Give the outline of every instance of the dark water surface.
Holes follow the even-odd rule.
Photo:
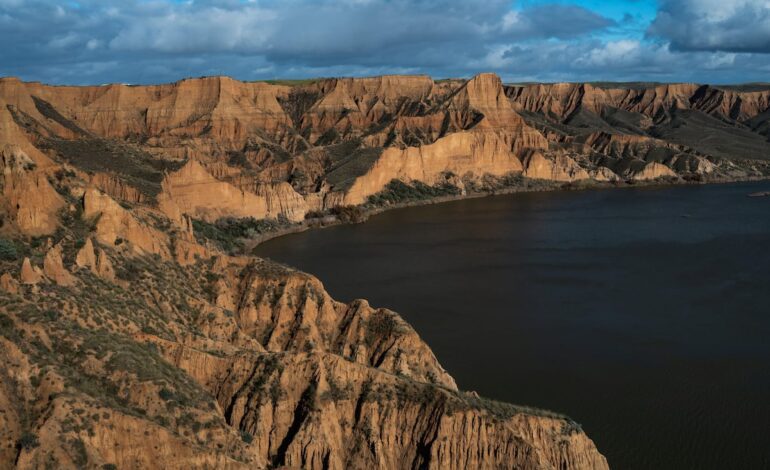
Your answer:
[[[461,387],[501,400],[564,412],[580,422],[614,469],[770,469],[770,197],[748,198],[747,193],[770,189],[770,182],[724,185],[524,194],[461,201],[387,212],[356,226],[340,226],[283,237],[261,245],[256,252],[317,275],[335,298],[345,301],[360,297],[400,312],[420,333]]]

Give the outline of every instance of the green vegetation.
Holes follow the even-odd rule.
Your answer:
[[[243,248],[243,240],[256,238],[260,235],[273,232],[291,225],[290,221],[280,215],[278,219],[263,219],[257,220],[252,217],[244,218],[236,218],[230,217],[222,218],[213,223],[209,223],[202,220],[194,219],[193,223],[194,231],[199,242],[211,241],[224,251],[228,253],[233,253]]]
[[[388,339],[395,335],[399,335],[403,332],[398,322],[395,315],[385,310],[378,310],[369,317],[366,322],[365,342],[370,347],[379,341]]]
[[[19,256],[17,248],[14,242],[11,240],[0,238],[0,260],[5,260],[12,261],[17,260]]]
[[[20,449],[29,450],[39,446],[38,436],[28,431],[22,434],[19,439],[16,446]]]
[[[253,435],[246,431],[241,430],[240,434],[241,438],[244,443],[248,444],[252,443],[254,438]]]
[[[447,182],[442,183],[435,186],[429,186],[419,181],[413,181],[412,184],[408,184],[394,178],[384,189],[375,195],[369,196],[367,204],[376,207],[385,206],[395,204],[428,200],[433,198],[459,195],[461,193],[459,188]]]
[[[330,214],[337,217],[342,223],[360,223],[365,221],[367,217],[363,209],[358,206],[339,206],[331,209]]]
[[[74,438],[71,442],[73,453],[72,457],[73,461],[77,468],[85,468],[88,463],[88,456],[86,448],[84,442],[79,438]]]
[[[331,374],[327,376],[327,380],[329,388],[321,394],[320,398],[324,400],[336,402],[345,400],[349,398],[352,387],[349,383],[346,387],[341,387],[336,381]]]
[[[285,97],[278,97],[279,104],[290,117],[295,127],[300,128],[302,116],[312,107],[321,95],[317,90],[301,88],[295,88]]]
[[[379,147],[371,148],[360,148],[360,140],[352,140],[333,145],[329,145],[326,149],[327,155],[331,163],[329,170],[325,177],[328,182],[337,190],[344,190],[350,188],[356,179],[366,173],[374,164],[378,160],[384,149]],[[336,138],[326,137],[325,139],[330,143],[336,140]]]

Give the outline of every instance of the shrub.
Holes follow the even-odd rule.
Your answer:
[[[366,331],[365,340],[368,345],[371,346],[379,339],[388,338],[392,335],[398,333],[398,324],[394,316],[384,311],[377,311],[366,321]]]
[[[226,252],[233,252],[242,247],[241,239],[251,239],[263,234],[278,230],[291,224],[285,217],[280,216],[276,219],[263,219],[257,220],[252,217],[242,218],[227,217],[218,219],[215,223],[210,223],[200,220],[193,219],[194,232],[201,243],[209,240],[213,242]]]
[[[364,211],[361,207],[355,206],[339,206],[331,209],[331,214],[336,216],[342,223],[360,223],[365,221],[367,217]]]
[[[88,463],[88,456],[84,442],[80,438],[76,438],[71,441],[72,446],[74,455],[72,455],[73,463],[79,468],[84,468]]]
[[[446,182],[433,186],[429,186],[419,181],[414,181],[411,185],[397,179],[393,179],[381,192],[368,197],[368,204],[375,206],[379,206],[409,202],[425,200],[438,197],[456,195],[460,194],[460,189],[448,182]]]
[[[44,310],[43,315],[50,321],[55,321],[57,320],[59,316],[59,312],[56,311],[51,309],[49,309],[45,311]]]
[[[241,438],[244,443],[248,444],[252,443],[254,438],[253,435],[246,431],[241,430],[240,434]]]
[[[348,387],[341,387],[334,379],[331,375],[328,377],[328,381],[329,389],[323,393],[322,392],[321,399],[328,400],[336,402],[344,400],[348,398]]]
[[[38,439],[36,435],[30,432],[24,432],[19,439],[17,444],[18,448],[27,450],[35,448],[39,446]]]
[[[5,239],[0,238],[0,260],[17,260],[19,255],[15,245],[13,241]]]
[[[142,266],[135,260],[131,259],[127,259],[116,269],[116,274],[118,278],[129,281],[135,281],[139,279],[143,270]]]

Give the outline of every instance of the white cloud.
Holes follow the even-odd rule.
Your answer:
[[[245,52],[262,50],[273,32],[276,13],[269,10],[252,7],[230,10],[214,7],[199,9],[189,9],[180,11],[171,9],[159,15],[130,23],[109,43],[111,48],[119,50],[152,50],[164,52],[181,52],[190,51],[201,52],[239,50]]]
[[[648,31],[649,36],[670,42],[672,49],[687,51],[714,51],[770,53],[770,3],[766,0],[662,0],[659,12]]]
[[[228,74],[242,79],[395,73],[428,73],[438,77],[468,76],[481,71],[494,71],[509,80],[615,80],[728,81],[766,80],[770,54],[744,53],[736,44],[761,52],[762,39],[768,37],[768,0],[662,0],[660,11],[646,39],[599,14],[565,1],[549,5],[529,3],[514,9],[510,0],[192,0],[183,3],[170,0],[80,0],[76,4],[47,0],[0,0],[0,42],[16,46],[0,48],[0,74],[59,83],[146,82],[172,81],[185,76]],[[670,19],[683,31],[665,26]],[[718,42],[720,51],[706,46]],[[747,27],[734,26],[740,19]]]

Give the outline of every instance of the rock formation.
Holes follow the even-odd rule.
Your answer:
[[[75,279],[63,265],[62,256],[62,248],[61,244],[57,244],[46,252],[44,260],[44,266],[43,271],[46,277],[47,277],[57,284],[65,287],[73,285],[75,283]]]
[[[394,180],[434,184],[450,173],[467,182],[514,174],[562,182],[581,180],[612,181],[648,178],[641,169],[650,161],[664,165],[681,177],[733,178],[741,176],[726,167],[725,159],[764,159],[770,147],[765,119],[770,90],[698,85],[600,84],[505,85],[493,74],[481,74],[471,79],[436,82],[425,76],[394,76],[319,80],[295,86],[240,82],[222,77],[183,80],[173,84],[150,86],[53,87],[10,79],[0,81],[4,144],[13,146],[4,151],[5,192],[11,214],[24,232],[34,235],[50,234],[62,198],[49,184],[55,159],[117,201],[160,206],[166,214],[185,214],[211,222],[222,217],[282,218],[300,223],[308,212],[333,209],[335,205],[363,204]],[[762,176],[765,166],[741,165],[744,177]],[[734,146],[719,145],[727,138]]]
[[[608,464],[576,423],[557,413],[495,402],[461,391],[417,333],[397,313],[357,300],[346,304],[333,300],[314,277],[245,254],[244,238],[335,221],[360,221],[364,212],[392,204],[487,191],[641,182],[708,181],[768,177],[770,89],[696,85],[600,84],[504,85],[496,75],[482,74],[467,80],[434,81],[426,76],[321,79],[291,86],[210,77],[154,86],[55,87],[0,78],[0,163],[2,171],[0,239],[9,239],[0,262],[0,360],[7,365],[0,378],[0,467],[39,468],[276,468],[450,468],[605,469]]]
[[[25,257],[22,263],[20,274],[21,284],[36,284],[45,278],[41,269],[32,265],[29,258]]]

